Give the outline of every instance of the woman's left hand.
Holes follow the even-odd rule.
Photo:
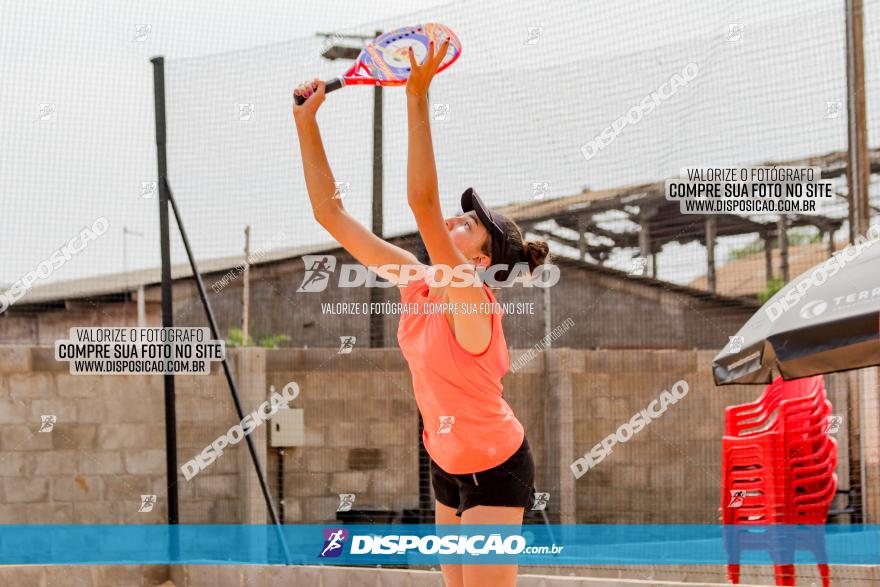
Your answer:
[[[406,85],[406,94],[418,97],[426,97],[428,89],[433,78],[446,55],[448,48],[450,39],[448,37],[443,43],[439,51],[435,55],[434,50],[434,42],[430,41],[427,54],[424,61],[421,65],[417,65],[411,46],[408,50],[408,54],[411,66],[411,72]]]

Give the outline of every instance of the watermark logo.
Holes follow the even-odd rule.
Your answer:
[[[547,195],[549,191],[549,182],[532,182],[532,199],[537,200],[544,199]]]
[[[329,255],[303,255],[303,262],[306,269],[303,281],[297,290],[298,293],[307,292],[312,293],[325,291],[329,282],[329,275],[334,272],[336,267],[336,260],[335,256]]]
[[[264,257],[269,253],[269,247],[274,245],[275,242],[284,238],[285,234],[283,231],[279,231],[273,238],[269,246],[260,248],[246,257],[245,261],[230,270],[219,279],[212,284],[212,289],[215,293],[219,293],[244,273],[246,265],[253,265]]]
[[[569,317],[559,325],[554,328],[550,333],[544,337],[530,349],[521,355],[510,367],[510,371],[514,373],[520,369],[536,357],[567,331],[575,325],[573,319]]]
[[[744,25],[741,23],[732,23],[728,25],[727,36],[727,42],[737,42],[743,39]]]
[[[570,467],[576,479],[581,477],[592,468],[598,465],[612,452],[615,445],[627,442],[650,423],[663,415],[668,409],[686,396],[689,390],[688,383],[682,379],[673,384],[671,391],[664,390],[660,393],[659,397],[651,401],[647,408],[640,410],[614,432],[592,447],[590,451],[572,463]]]
[[[743,347],[744,343],[744,336],[739,335],[729,337],[729,342],[727,346],[726,351],[730,353],[735,353],[740,352]]]
[[[90,227],[83,228],[78,235],[73,237],[63,246],[54,251],[51,256],[38,264],[35,270],[30,271],[13,283],[7,291],[0,293],[0,314],[5,312],[7,308],[23,297],[32,287],[35,281],[46,279],[73,257],[83,251],[90,241],[94,241],[107,232],[109,225],[108,220],[103,216],[96,219]]]
[[[631,260],[631,266],[629,274],[635,276],[644,276],[645,274],[648,262],[648,259],[644,257],[636,257]]]
[[[465,263],[454,267],[443,264],[429,266],[418,264],[384,264],[371,270],[364,265],[344,263],[339,265],[338,271],[336,257],[332,255],[303,255],[304,272],[303,281],[297,289],[297,293],[318,293],[326,291],[332,273],[338,273],[337,288],[375,287],[390,288],[395,286],[390,282],[380,282],[377,274],[396,273],[403,284],[424,279],[431,287],[476,287],[486,284],[492,287],[511,287],[518,283],[526,287],[548,288],[557,284],[561,276],[560,268],[552,263],[545,263],[530,271],[528,263],[522,262],[511,265],[494,263],[486,268],[473,266]],[[509,272],[505,279],[497,279],[498,273]]]
[[[344,543],[348,537],[348,531],[344,529],[324,529],[324,546],[318,558],[331,558],[338,557],[342,554]]]
[[[834,198],[832,181],[821,179],[821,169],[816,167],[775,166],[758,167],[723,167],[715,168],[683,167],[679,178],[665,180],[665,200],[670,201],[679,201],[681,214],[712,214],[716,213],[761,214],[796,213],[817,214],[818,200]]]
[[[253,103],[238,103],[238,115],[239,121],[250,121],[254,114],[255,108]]]
[[[340,336],[340,347],[336,354],[350,354],[352,351],[356,342],[356,336]]]
[[[460,555],[477,556],[493,554],[501,555],[534,554],[559,554],[565,546],[550,545],[528,546],[526,538],[520,534],[503,537],[499,532],[486,535],[401,535],[352,535],[351,541],[350,555],[404,555],[413,550],[424,555]]]
[[[152,29],[152,24],[136,24],[135,27],[135,34],[131,42],[144,42]]]
[[[56,105],[53,103],[40,103],[39,106],[38,116],[37,120],[40,122],[48,122],[54,120],[56,112]]]
[[[439,416],[439,427],[437,433],[440,434],[446,434],[450,433],[453,426],[455,422],[455,416]]]
[[[263,403],[253,412],[245,416],[241,422],[231,427],[226,434],[220,436],[207,446],[195,457],[184,464],[181,469],[186,480],[190,480],[213,463],[223,452],[226,447],[236,445],[259,426],[272,417],[280,409],[298,397],[301,388],[295,383],[290,381],[282,390],[281,394],[275,392],[273,386],[270,399]]]
[[[157,502],[157,495],[141,495],[141,504],[138,510],[139,513],[147,513],[152,512],[154,507]]]
[[[344,40],[344,36],[337,32],[335,32],[330,35],[324,38],[321,44],[318,52],[320,56],[334,45],[338,44]]]
[[[836,119],[840,117],[842,112],[842,103],[839,101],[826,101],[825,118],[828,119]]]
[[[350,182],[334,182],[335,187],[334,192],[332,199],[336,199],[343,200],[347,196],[348,196],[351,190],[351,186]]]
[[[355,500],[355,494],[338,494],[340,502],[337,508],[337,512],[347,512],[351,510]]]
[[[774,322],[789,310],[799,304],[809,290],[815,287],[819,287],[832,278],[847,265],[859,257],[863,251],[880,241],[880,224],[875,224],[868,228],[865,236],[857,234],[853,243],[841,250],[836,252],[828,259],[814,268],[797,281],[775,296],[771,302],[766,304],[765,311],[770,321]],[[871,299],[880,295],[880,287],[869,290],[864,290],[844,296],[833,297],[834,308]],[[817,299],[803,305],[798,312],[802,319],[808,320],[820,317],[828,310],[830,305],[827,300]]]
[[[432,106],[432,121],[446,121],[448,118],[450,110],[450,104],[446,103],[433,103]]]
[[[542,27],[538,26],[531,26],[527,28],[527,36],[523,44],[528,46],[529,45],[536,45],[539,43],[542,33]]]
[[[39,430],[40,433],[47,433],[53,430],[54,426],[57,422],[57,415],[41,415],[41,422]]]
[[[206,327],[177,327],[161,328],[139,327],[71,327],[68,339],[55,340],[55,361],[70,363],[70,374],[101,374],[105,375],[179,373],[196,374],[209,374],[212,361],[222,361],[225,357],[225,340],[210,340],[211,330]]]
[[[843,415],[829,415],[826,430],[826,434],[834,434],[838,433],[843,422]]]
[[[545,510],[548,503],[550,494],[547,492],[534,492],[534,504],[531,509],[537,511],[541,511]]]
[[[589,161],[606,147],[611,144],[627,125],[634,125],[640,122],[644,117],[652,112],[663,102],[673,97],[680,88],[687,85],[696,78],[699,72],[699,66],[694,62],[689,62],[681,71],[674,74],[654,91],[644,97],[599,134],[582,146],[581,151],[584,157]]]
[[[143,199],[148,199],[154,197],[157,191],[158,186],[158,182],[152,181],[145,181],[141,183],[141,192],[139,197]]]
[[[727,507],[730,508],[738,508],[742,506],[746,494],[746,490],[730,490],[730,501]]]

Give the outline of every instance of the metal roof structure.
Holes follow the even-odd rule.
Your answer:
[[[775,222],[763,222],[730,214],[686,215],[679,213],[679,203],[665,200],[665,181],[597,191],[585,191],[580,194],[544,201],[525,202],[499,207],[500,211],[514,220],[522,227],[556,242],[576,248],[601,264],[612,250],[622,248],[639,248],[644,256],[658,252],[665,244],[672,242],[683,244],[694,241],[705,244],[707,240],[707,219],[714,219],[714,238],[755,233],[766,239],[778,239],[779,225]],[[767,162],[759,166],[816,167],[822,168],[821,179],[830,179],[847,175],[847,152],[839,151],[820,156],[785,162]],[[837,231],[846,219],[819,215],[789,215],[786,227],[813,226],[822,232]],[[552,219],[560,227],[572,230],[580,235],[591,234],[612,242],[605,244],[592,244],[582,237],[576,240],[557,234],[552,230],[535,228],[533,226]],[[611,231],[597,216],[614,211],[623,213],[635,226],[632,231]],[[871,174],[880,173],[880,149],[870,150]],[[837,193],[845,201],[848,195]]]
[[[684,244],[696,241],[704,246],[718,237],[757,233],[770,244],[780,236],[779,223],[762,222],[730,214],[704,215],[684,215],[679,212],[679,204],[665,199],[665,181],[576,194],[558,198],[515,203],[497,207],[499,211],[518,223],[524,231],[579,250],[580,259],[585,265],[626,277],[628,273],[602,266],[614,249],[637,248],[643,257],[654,255],[668,243]],[[16,305],[52,304],[68,299],[120,295],[139,286],[155,285],[161,282],[160,267],[50,283],[34,287]],[[794,161],[766,163],[762,166],[821,167],[823,179],[841,177],[847,173],[847,152],[841,151]],[[334,240],[328,243],[278,249],[268,252],[252,264],[259,265],[340,248]],[[737,298],[715,296],[714,256],[710,253],[707,271],[708,292],[657,280],[656,262],[651,263],[651,283],[696,295],[717,297],[719,301]],[[795,215],[788,218],[787,227],[814,226],[824,233],[839,229],[846,219],[817,215]],[[199,261],[199,269],[204,274],[223,272],[239,266],[243,260],[242,255]],[[613,212],[632,222],[628,230],[614,230],[599,216]],[[193,274],[187,263],[172,266],[172,278],[176,280],[189,277]],[[869,151],[871,174],[880,173],[880,148]],[[784,237],[780,243],[783,254],[783,274],[787,273],[786,246]],[[579,234],[577,240],[558,232],[561,227]],[[398,240],[416,237],[416,232],[386,238]],[[568,260],[565,255],[553,254],[558,263]],[[556,227],[545,226],[552,219]],[[836,194],[845,200],[847,194]],[[769,258],[771,247],[766,247]]]

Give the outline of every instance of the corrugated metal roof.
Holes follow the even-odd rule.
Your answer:
[[[161,267],[93,276],[83,278],[54,282],[33,287],[15,305],[43,303],[123,293],[127,289],[131,291],[142,285],[155,285],[161,283]],[[270,251],[253,260],[252,265],[260,265],[284,260],[308,254],[315,254],[339,248],[338,242],[306,246],[282,248]],[[225,272],[238,266],[244,261],[244,255],[203,260],[197,260],[198,269],[202,275]],[[193,273],[188,263],[172,265],[171,273],[174,280],[191,277]]]

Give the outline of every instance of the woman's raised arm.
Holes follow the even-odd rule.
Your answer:
[[[411,48],[409,54],[412,71],[407,83],[408,133],[409,140],[407,185],[408,189],[408,202],[416,220],[423,241],[433,264],[442,264],[459,270],[459,274],[469,272],[468,283],[479,285],[480,281],[475,278],[475,267],[453,243],[443,217],[439,199],[439,190],[428,113],[427,90],[447,51],[449,40],[447,39],[435,56],[433,42],[429,47],[424,63],[420,66],[416,63]],[[490,343],[492,332],[492,315],[484,313],[474,314],[455,312],[453,316],[455,327],[455,337],[464,349],[475,354],[483,352]],[[451,286],[446,288],[446,295],[451,302],[475,307],[488,301],[488,297],[483,288],[463,286],[453,278]],[[467,270],[460,272],[463,265]]]
[[[300,145],[305,180],[314,218],[357,260],[383,278],[397,285],[406,285],[400,278],[402,265],[420,265],[416,257],[411,253],[376,236],[346,211],[340,198],[334,198],[336,191],[335,180],[326,155],[316,119],[316,113],[324,99],[324,82],[315,79],[311,84],[300,86],[293,94],[306,96],[307,100],[301,105],[294,104],[293,113]]]
[[[336,192],[335,180],[326,155],[316,118],[317,111],[325,98],[324,82],[316,79],[309,84],[304,84],[295,90],[294,95],[302,95],[308,98],[304,104],[293,106],[293,114],[299,139],[305,181],[314,217],[320,222],[322,217],[327,217],[342,209],[341,201],[333,198]]]

